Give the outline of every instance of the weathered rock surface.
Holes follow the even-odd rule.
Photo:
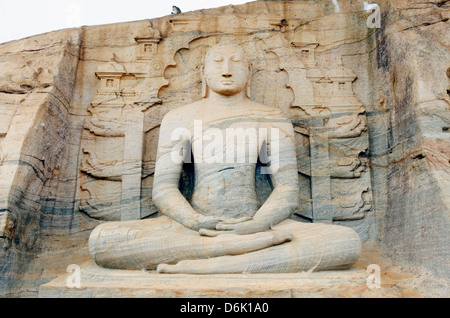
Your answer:
[[[172,109],[201,99],[200,64],[206,49],[224,38],[244,45],[253,64],[251,100],[280,108],[293,121],[296,137],[301,204],[292,218],[304,222],[335,223],[353,228],[370,247],[379,258],[364,257],[360,267],[373,263],[398,266],[414,275],[429,278],[427,283],[411,286],[423,296],[448,295],[449,260],[449,125],[450,53],[448,40],[450,3],[446,1],[381,1],[381,28],[369,28],[366,23],[370,12],[363,11],[363,1],[342,2],[338,13],[331,1],[257,1],[243,5],[204,10],[150,20],[64,30],[0,44],[0,222],[1,228],[0,293],[12,296],[36,296],[39,286],[66,272],[68,264],[81,264],[88,260],[87,241],[90,231],[99,224],[113,220],[135,220],[159,215],[151,197],[159,129],[163,116]],[[270,185],[259,179],[258,197],[263,201],[270,193]],[[181,187],[187,197],[193,183],[186,171]],[[395,296],[412,295],[403,284]]]
[[[449,94],[449,72],[450,60],[449,39],[445,36],[449,31],[448,17],[450,9],[450,3],[446,1],[434,1],[426,3],[404,1],[384,2],[384,26],[377,34],[377,59],[380,102],[386,113],[377,117],[384,120],[383,128],[375,130],[375,140],[383,140],[385,149],[372,146],[372,164],[379,166],[378,171],[384,180],[385,188],[378,194],[380,209],[380,229],[379,236],[381,245],[394,260],[408,263],[413,266],[422,266],[444,277],[449,277],[449,197],[449,163],[450,145],[448,132],[450,103]],[[375,184],[381,180],[374,177]]]

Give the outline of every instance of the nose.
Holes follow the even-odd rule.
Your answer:
[[[222,77],[227,78],[233,77],[232,76],[230,69],[230,64],[228,60],[226,60],[223,62],[222,73]]]

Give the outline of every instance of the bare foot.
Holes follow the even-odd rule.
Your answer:
[[[275,231],[271,232],[273,235],[273,241],[272,241],[274,245],[278,245],[283,243],[288,242],[293,240],[293,236],[291,233],[287,232],[278,231]]]
[[[172,265],[165,264],[161,264],[157,266],[156,272],[159,273],[170,273],[173,272],[169,269],[174,266]]]

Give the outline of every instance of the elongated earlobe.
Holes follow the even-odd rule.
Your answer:
[[[205,79],[203,77],[202,82],[202,98],[206,98],[207,96],[207,87]]]
[[[202,90],[201,95],[202,93],[202,98],[206,98],[207,96],[207,88],[206,79],[204,73],[204,66],[202,66],[201,69],[202,86]]]
[[[251,84],[252,70],[252,66],[249,62],[249,74],[247,83],[246,88],[246,97],[250,99],[251,97]]]

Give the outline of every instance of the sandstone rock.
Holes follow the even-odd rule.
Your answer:
[[[290,217],[298,221],[338,224],[354,229],[365,243],[362,251],[372,242],[384,261],[428,278],[432,287],[439,281],[448,282],[449,228],[449,74],[450,56],[448,34],[449,3],[438,0],[427,1],[380,0],[381,28],[368,28],[367,21],[371,12],[364,11],[362,1],[339,2],[339,13],[332,1],[256,1],[243,5],[196,11],[149,20],[63,30],[0,44],[0,200],[2,253],[0,264],[0,290],[3,295],[36,296],[40,285],[65,272],[68,264],[81,264],[89,259],[87,241],[91,230],[104,222],[158,217],[159,213],[152,201],[153,178],[160,125],[165,114],[180,106],[200,100],[202,96],[200,69],[205,50],[220,41],[230,41],[244,45],[253,65],[250,100],[279,108],[294,124],[299,180],[299,209]],[[270,184],[257,177],[259,200],[264,201],[271,192]],[[187,198],[193,185],[187,169],[180,185]],[[423,295],[436,295],[436,289],[416,286]],[[448,296],[448,285],[443,283],[443,294]],[[368,258],[361,267],[376,262]]]

